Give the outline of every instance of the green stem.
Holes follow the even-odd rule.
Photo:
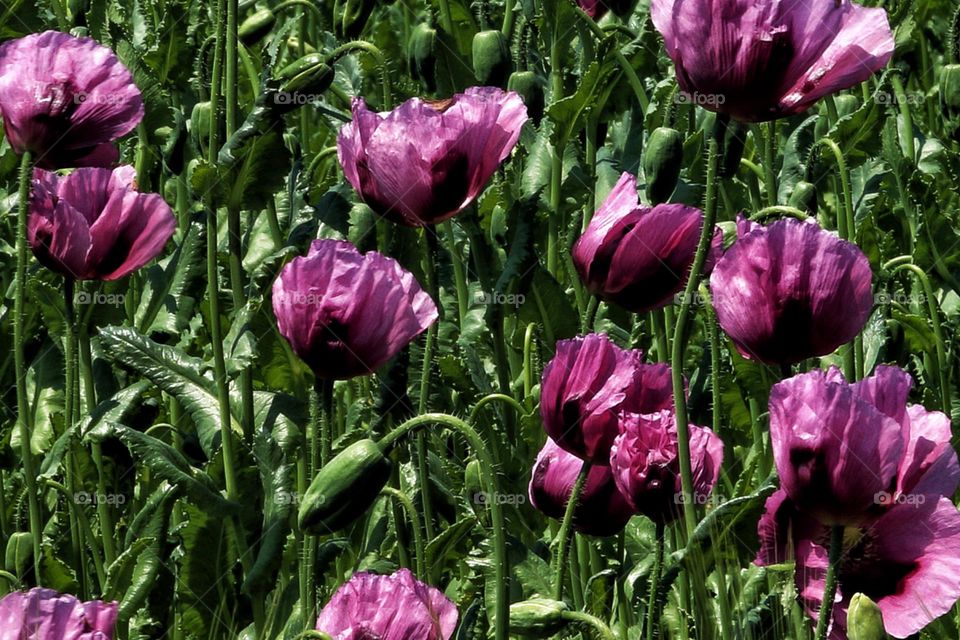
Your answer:
[[[425,532],[428,540],[432,540],[434,536],[432,503],[430,495],[430,481],[428,452],[424,434],[418,433],[416,439],[417,479],[420,488],[424,519]],[[433,355],[439,323],[434,323],[427,330],[422,363],[418,407],[418,414],[427,412],[429,397]],[[437,237],[433,228],[424,228],[425,242],[421,245],[423,249],[423,266],[427,281],[427,291],[434,300],[440,301],[435,260]]]
[[[363,52],[368,54],[375,59],[379,71],[382,90],[383,103],[382,110],[390,110],[392,107],[392,89],[389,75],[390,71],[387,65],[386,60],[381,50],[371,43],[361,40],[356,40],[344,44],[336,48],[329,56],[331,65],[341,57],[350,53]],[[442,0],[445,4],[446,0]]]
[[[920,283],[927,301],[929,315],[935,339],[935,349],[936,367],[941,396],[941,403],[943,411],[949,416],[952,412],[949,382],[948,377],[948,362],[936,298],[927,274],[915,264],[909,263],[891,266],[892,261],[883,266],[886,270],[891,268],[895,271],[908,271],[915,275]]]
[[[777,204],[777,189],[776,174],[774,165],[775,161],[776,121],[773,120],[767,123],[764,138],[764,179],[767,196],[767,203],[770,208]]]
[[[770,218],[778,216],[787,216],[795,218],[799,220],[807,220],[810,216],[805,212],[792,206],[784,205],[773,205],[759,210],[750,216],[751,221],[764,222]]]
[[[27,366],[25,360],[24,337],[25,311],[25,289],[27,266],[27,222],[33,164],[31,152],[27,151],[22,156],[20,169],[16,245],[17,260],[14,299],[14,355],[18,421],[19,419],[21,452],[29,512],[29,525],[33,540],[33,560],[37,568],[41,559],[42,519],[38,494],[34,455],[31,447],[32,435],[32,421],[26,386]],[[38,568],[36,572],[37,585],[41,586],[41,573]]]
[[[456,240],[453,226],[451,221],[447,220],[442,223],[442,230],[444,234],[446,248],[452,262],[454,274],[454,279],[456,288],[460,330],[463,331],[469,306],[469,294],[466,276],[461,259],[456,246]]]
[[[815,640],[826,640],[829,626],[833,611],[833,606],[838,584],[838,571],[841,557],[843,552],[844,526],[833,526],[831,533],[831,538],[829,550],[829,559],[821,607],[818,616],[818,621],[816,629]]]
[[[595,632],[595,636],[603,640],[616,640],[616,638],[610,629],[608,625],[598,618],[585,612],[577,611],[566,611],[562,613],[562,618],[571,622],[591,628]]]
[[[588,476],[592,464],[588,461],[584,461],[567,503],[566,508],[558,536],[558,544],[555,562],[554,573],[556,581],[554,587],[554,599],[560,601],[563,596],[568,547],[571,534],[572,521],[575,510]]]
[[[655,640],[658,636],[658,618],[657,593],[659,592],[664,553],[664,544],[665,528],[663,523],[658,521],[656,525],[654,557],[654,563],[651,570],[645,638],[649,640]]]
[[[522,404],[512,397],[505,394],[497,393],[493,393],[487,395],[482,398],[475,404],[473,409],[470,414],[469,423],[475,425],[481,409],[492,402],[501,402],[509,405],[516,410],[519,416],[526,416],[526,411]]]
[[[458,418],[445,414],[424,414],[406,421],[379,441],[385,451],[389,451],[399,440],[414,432],[432,425],[440,425],[457,432],[465,438],[475,453],[480,464],[480,473],[487,495],[491,497],[487,502],[491,517],[491,536],[493,540],[495,605],[494,636],[495,640],[508,640],[509,618],[509,567],[506,546],[506,526],[503,512],[499,497],[499,484],[492,456],[484,441],[469,424]]]
[[[65,431],[71,431],[76,421],[76,374],[77,370],[76,323],[74,308],[74,279],[69,276],[64,276],[64,297],[65,315],[64,348],[65,358],[64,411]],[[68,510],[71,523],[71,544],[80,584],[80,594],[85,597],[89,594],[86,576],[84,550],[86,543],[76,515],[77,507]],[[72,437],[64,461],[66,483],[69,494],[68,501],[72,501],[75,505],[80,488],[77,483],[76,448],[75,441]]]
[[[683,511],[687,534],[692,533],[696,525],[690,452],[690,441],[688,417],[683,374],[687,327],[693,299],[698,287],[712,238],[717,212],[717,186],[719,161],[718,140],[722,135],[722,121],[718,119],[717,128],[710,140],[707,162],[707,190],[703,224],[696,255],[690,271],[677,317],[672,347],[671,363],[673,388],[682,492],[684,498]]]
[[[414,547],[416,555],[416,575],[422,579],[426,579],[426,571],[425,564],[426,560],[425,547],[423,540],[421,529],[422,525],[419,520],[419,515],[411,499],[403,492],[389,486],[382,489],[382,494],[391,498],[399,504],[400,504],[410,521],[414,539]],[[400,527],[399,522],[395,526]]]
[[[900,138],[902,150],[905,157],[910,163],[916,162],[916,155],[913,131],[913,122],[909,104],[902,81],[898,74],[894,73],[891,76],[891,81],[902,119],[902,126]]]

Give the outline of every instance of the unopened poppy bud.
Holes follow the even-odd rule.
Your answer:
[[[328,89],[334,80],[334,72],[327,62],[326,56],[318,53],[312,53],[302,57],[283,68],[277,75],[277,79],[281,82],[281,93],[322,93]]]
[[[647,182],[646,191],[649,198],[654,204],[659,204],[667,201],[675,189],[681,172],[683,159],[683,136],[675,129],[664,127],[659,127],[650,134],[644,156],[644,171]]]
[[[498,30],[487,30],[479,32],[474,36],[472,46],[473,67],[476,78],[481,85],[490,86],[501,86],[506,82],[511,66],[510,50],[505,36]]]
[[[289,36],[286,41],[287,49],[291,55],[300,55],[301,40],[296,36]],[[315,47],[308,43],[303,44],[303,55],[314,53],[317,51]]]
[[[207,143],[210,134],[212,117],[212,104],[208,101],[195,103],[191,113],[190,124],[190,131],[196,145],[200,148]]]
[[[568,622],[565,618],[565,614],[569,612],[569,608],[564,602],[542,598],[535,598],[523,602],[515,603],[510,606],[510,627],[513,634],[526,635],[538,638],[548,638],[560,632],[567,626]]]
[[[389,479],[391,463],[377,443],[370,439],[362,439],[346,448],[319,471],[303,497],[298,516],[299,529],[312,534],[324,534],[340,530],[351,524],[366,512],[374,502]]]
[[[250,47],[258,43],[271,32],[276,22],[276,17],[272,10],[267,8],[256,11],[245,19],[238,29],[238,37],[245,47]]]
[[[466,465],[464,476],[464,488],[468,496],[473,502],[477,502],[477,496],[483,493],[483,485],[480,472],[480,464],[478,460],[474,459]]]
[[[531,118],[535,123],[541,121],[545,107],[544,81],[532,71],[516,71],[509,76],[507,90],[517,93],[523,101]]]
[[[960,64],[950,64],[943,67],[940,73],[940,93],[942,104],[949,109],[955,109],[960,108]]]
[[[795,187],[788,202],[790,206],[815,216],[818,209],[818,203],[817,190],[815,185],[806,181],[799,181]]]
[[[437,31],[430,24],[422,23],[415,27],[411,35],[408,50],[408,62],[411,75],[422,83],[430,91],[434,91],[436,87],[436,67],[437,59],[436,55]]]
[[[32,533],[27,532],[16,532],[11,534],[7,542],[5,553],[5,569],[9,572],[17,576],[22,576],[30,565],[32,561],[33,541]]]
[[[857,593],[852,597],[847,614],[847,635],[850,640],[884,640],[888,638],[883,624],[882,613],[878,605],[863,593]]]

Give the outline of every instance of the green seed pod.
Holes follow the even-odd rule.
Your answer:
[[[545,107],[545,92],[543,80],[531,71],[516,71],[510,75],[508,82],[508,89],[515,92],[520,96],[527,108],[528,114],[535,123],[539,123],[544,113]]]
[[[481,478],[479,460],[473,459],[466,466],[464,476],[464,488],[468,498],[474,505],[478,502],[477,497],[483,493],[484,487]]]
[[[208,101],[206,102],[198,102],[194,107],[191,114],[190,123],[190,129],[193,140],[198,149],[204,148],[209,139],[211,129],[212,115],[212,104]]]
[[[302,93],[307,94],[319,94],[325,92],[333,82],[334,76],[334,71],[327,62],[326,58],[323,54],[313,53],[302,57],[282,69],[276,77],[281,83],[280,92],[284,94]]]
[[[834,97],[835,105],[837,109],[838,116],[841,117],[851,114],[857,110],[860,106],[860,101],[855,95],[849,94],[841,94]]]
[[[943,67],[940,74],[940,86],[939,84],[941,102],[945,108],[952,109],[960,109],[960,64],[950,64]]]
[[[472,57],[475,76],[481,86],[503,86],[507,79],[512,65],[508,43],[503,34],[498,30],[485,30],[474,35],[472,46]]]
[[[881,609],[868,597],[862,593],[857,593],[852,597],[847,614],[847,635],[850,640],[884,640],[888,639],[883,623]]]
[[[411,75],[422,83],[429,92],[436,91],[436,72],[437,58],[436,54],[437,32],[433,27],[426,23],[422,23],[413,28],[408,47],[408,64]]]
[[[238,29],[238,37],[245,47],[250,47],[257,44],[270,33],[276,23],[276,17],[272,10],[267,8],[259,10],[253,13],[245,19]]]
[[[527,635],[538,638],[548,638],[559,633],[567,626],[568,622],[563,615],[569,611],[569,607],[563,602],[542,598],[536,598],[510,605],[510,628],[512,633],[516,635]]]
[[[366,512],[374,502],[389,479],[391,464],[378,443],[370,439],[363,439],[349,446],[321,469],[314,478],[302,500],[298,515],[299,529],[311,534],[324,534],[340,530],[351,524]]]
[[[816,215],[818,211],[818,203],[817,190],[815,185],[806,181],[799,181],[795,187],[788,202],[789,205],[812,215]]]
[[[675,189],[681,172],[683,159],[683,136],[675,129],[664,127],[659,127],[650,134],[644,154],[643,161],[644,171],[647,183],[646,190],[648,196],[652,203],[657,204],[667,201]]]
[[[23,575],[32,562],[33,550],[33,537],[31,533],[27,532],[16,532],[11,535],[7,542],[5,553],[5,570],[19,577]]]

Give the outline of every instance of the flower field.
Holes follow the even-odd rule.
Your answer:
[[[955,640],[960,637],[960,471],[955,424],[960,414],[960,8],[942,0],[397,0],[0,0],[0,636],[0,640],[533,640]]]

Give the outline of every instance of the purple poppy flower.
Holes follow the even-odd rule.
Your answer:
[[[113,640],[117,616],[117,603],[97,601],[83,602],[71,595],[61,594],[51,589],[35,588],[28,591],[11,593],[0,599],[0,640]]]
[[[357,573],[346,583],[339,588],[321,612],[317,621],[316,630],[328,634],[336,640],[368,640],[372,639],[395,640],[417,639],[422,640],[450,640],[457,625],[458,613],[456,606],[436,588],[418,581],[408,569],[401,569],[392,575],[379,575],[363,572]]]
[[[638,313],[667,306],[684,286],[695,256],[703,223],[703,213],[698,209],[679,204],[662,204],[649,209],[638,205],[636,177],[625,171],[573,248],[573,262],[580,276],[590,291],[633,312]],[[712,250],[706,268],[708,272],[712,267],[712,257],[722,249],[722,234],[719,229],[714,234]]]
[[[438,319],[438,311],[430,296],[423,291],[412,274],[405,270],[394,260],[375,252],[362,254],[349,242],[330,240],[314,240],[306,257],[297,257],[284,267],[273,286],[273,307],[280,333],[287,339],[296,354],[310,366],[319,378],[346,379],[374,372]]]
[[[609,467],[595,465],[589,470],[586,481],[573,515],[573,526],[580,533],[597,536],[610,536],[620,532],[635,513],[616,486]],[[564,517],[569,498],[584,462],[579,458],[563,450],[549,437],[538,455],[532,471],[529,487],[529,497],[532,505],[547,516],[559,520]]]
[[[353,121],[342,128],[338,138],[338,156],[345,175],[363,201],[377,213],[395,222],[414,227],[436,224],[453,216],[472,202],[516,144],[527,115],[522,99],[515,93],[492,87],[474,87],[445,101],[428,101],[415,97],[388,113],[371,112],[359,97],[353,101]]]
[[[692,101],[714,111],[728,114],[741,121],[763,121],[804,112],[823,96],[857,85],[886,65],[894,49],[894,41],[885,9],[861,7],[847,0],[820,2],[797,2],[781,0],[759,3],[748,0],[652,0],[651,18],[664,39],[667,52],[673,61],[680,87]]]
[[[779,383],[771,390],[769,407],[772,445],[782,488],[798,508],[826,524],[856,525],[874,518],[891,504],[898,504],[912,495],[951,495],[960,482],[960,466],[950,443],[950,420],[943,414],[905,403],[912,382],[908,374],[895,367],[879,366],[873,376],[853,384],[847,383],[836,368],[799,375]]]
[[[558,342],[555,356],[544,369],[541,386],[540,412],[545,431],[561,448],[584,460],[603,466],[609,465],[609,449],[618,433],[618,418],[620,411],[653,412],[673,406],[670,368],[664,364],[650,365],[641,363],[642,351],[620,349],[603,334],[592,334]]]
[[[615,483],[633,509],[660,523],[672,522],[682,511],[683,497],[680,474],[675,416],[672,411],[664,410],[649,414],[623,413],[620,422],[620,432],[611,448],[610,463]],[[690,425],[690,449],[694,499],[699,504],[705,503],[717,482],[723,457],[723,441],[708,428]]]
[[[911,500],[900,500],[877,519],[865,525],[847,530],[839,572],[839,583],[830,636],[831,640],[846,640],[846,615],[851,598],[859,591],[876,602],[881,611],[886,632],[897,639],[912,636],[938,617],[948,612],[960,598],[960,515],[950,500],[944,496],[916,494]],[[761,550],[756,563],[765,565],[796,561],[795,581],[801,601],[809,615],[816,620],[821,608],[828,560],[830,529],[798,511],[785,492],[779,491],[768,499],[766,511],[759,526]]]
[[[118,152],[111,142],[131,131],[144,116],[143,100],[131,74],[110,49],[88,38],[78,38],[62,32],[49,31],[9,41],[0,46],[0,105],[7,139],[17,153],[32,152],[39,167],[60,168],[83,166],[110,166],[117,161]]]
[[[151,262],[161,251],[176,229],[176,221],[170,208],[160,195],[139,193],[136,189],[134,168],[129,166],[122,166],[113,170],[98,168],[80,168],[65,177],[40,169],[35,169],[28,225],[28,241],[40,264],[71,278],[82,280],[116,280]]]
[[[720,325],[744,357],[771,364],[793,364],[808,358],[829,354],[856,336],[866,323],[872,308],[872,274],[868,260],[856,245],[838,238],[813,223],[787,219],[778,221],[765,227],[741,219],[738,223],[738,239],[717,263],[710,279],[712,301]]]

